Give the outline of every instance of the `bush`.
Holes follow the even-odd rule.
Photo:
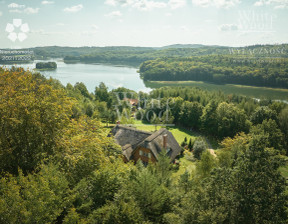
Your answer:
[[[193,147],[193,153],[195,158],[200,159],[201,159],[201,155],[207,148],[205,141],[202,139],[197,139],[194,144]]]

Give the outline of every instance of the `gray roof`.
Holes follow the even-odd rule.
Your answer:
[[[176,157],[176,156],[180,154],[181,150],[181,148],[171,132],[164,128],[161,129],[151,135],[140,143],[139,146],[150,149],[154,155],[157,160],[158,156],[158,155],[162,150],[164,148],[163,143],[163,135],[167,134],[167,146],[166,150],[168,151],[168,155],[171,159],[172,162]]]
[[[123,154],[129,161],[135,149],[140,146],[151,150],[157,160],[159,154],[163,148],[163,135],[167,134],[167,149],[169,149],[168,154],[172,162],[181,151],[181,148],[172,134],[167,129],[163,128],[153,133],[144,131],[129,127],[121,125],[116,125],[111,132],[114,136],[116,142],[122,147]]]
[[[133,148],[142,141],[152,134],[151,132],[148,132],[125,126],[121,125],[117,125],[112,129],[112,133],[117,143],[122,147],[128,144],[130,144],[132,147]]]

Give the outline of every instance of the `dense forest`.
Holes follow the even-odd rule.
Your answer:
[[[260,101],[234,95],[225,95],[220,92],[210,92],[195,88],[165,88],[157,89],[148,94],[141,92],[137,93],[124,88],[109,91],[103,82],[96,87],[94,93],[89,93],[83,83],[69,84],[65,87],[56,80],[46,78],[38,73],[31,73],[18,67],[10,70],[0,69],[0,223],[148,223],[184,224],[237,223],[242,224],[287,223],[287,200],[286,181],[278,169],[285,164],[288,134],[288,106],[280,102]],[[145,167],[141,164],[124,163],[121,157],[121,148],[107,135],[110,130],[105,127],[107,123],[114,123],[119,118],[115,106],[121,112],[127,111],[128,115],[133,108],[125,102],[126,97],[139,99],[139,106],[135,116],[139,116],[140,110],[144,113],[165,109],[164,115],[158,122],[171,122],[198,130],[216,138],[220,145],[215,158],[208,150],[201,150],[201,139],[194,143],[194,154],[196,161],[196,169],[192,172],[187,171],[179,177],[174,175],[176,167],[170,163],[164,150],[159,157],[158,162]],[[122,117],[121,123],[134,123],[131,115],[126,119]]]
[[[143,79],[147,81],[185,81],[189,80],[196,81],[203,81],[224,84],[228,83],[231,84],[236,84],[260,86],[286,88],[288,88],[288,58],[271,58],[269,59],[260,57],[256,59],[251,57],[245,57],[242,55],[237,56],[237,57],[229,55],[225,56],[219,55],[216,56],[210,55],[208,56],[197,56],[185,58],[166,58],[147,61],[141,64],[140,69],[140,74]]]
[[[169,57],[173,59],[178,58],[184,58],[193,56],[216,55],[228,55],[233,56],[233,61],[242,61],[242,63],[249,63],[251,56],[262,58],[272,57],[275,58],[287,58],[288,49],[288,45],[267,45],[263,46],[259,45],[239,48],[233,48],[217,46],[213,46],[183,45],[177,45],[160,48],[144,48],[122,47],[114,47],[98,49],[91,53],[84,54],[78,55],[68,55],[64,57],[64,61],[68,63],[71,62],[83,62],[90,63],[88,62],[105,63],[135,63],[139,64],[148,60],[163,58]]]

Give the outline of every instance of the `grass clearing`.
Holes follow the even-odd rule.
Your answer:
[[[186,172],[184,171],[186,171],[191,174],[196,168],[196,162],[193,162],[187,159],[187,156],[186,155],[184,156],[183,157],[179,159],[179,170],[176,172],[172,174],[173,178],[177,179],[182,175]]]
[[[188,143],[190,138],[191,138],[193,142],[197,136],[198,137],[200,136],[198,133],[185,129],[181,127],[175,126],[171,126],[173,127],[164,127],[171,132],[179,144],[181,144],[186,136]],[[135,127],[140,130],[153,132],[156,131],[155,126],[153,125],[148,124],[144,123],[141,121],[135,121],[134,124]],[[157,126],[157,130],[158,130],[163,127]]]

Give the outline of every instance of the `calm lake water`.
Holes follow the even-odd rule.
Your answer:
[[[57,69],[53,71],[41,71],[41,73],[47,77],[51,77],[59,80],[62,84],[66,86],[67,82],[73,85],[77,82],[83,82],[86,86],[89,92],[94,92],[96,86],[100,85],[100,82],[104,82],[107,87],[111,90],[119,87],[123,87],[140,92],[138,91],[148,92],[152,89],[145,87],[144,82],[140,79],[140,75],[137,72],[137,68],[118,66],[107,65],[99,64],[83,64],[79,63],[75,64],[66,64],[60,60],[48,60],[51,61],[55,61],[57,64]],[[35,63],[16,65],[25,68],[34,69],[38,61],[33,62]]]
[[[57,62],[58,67],[56,71],[40,71],[47,77],[51,77],[59,80],[64,85],[70,82],[73,86],[77,82],[83,82],[86,86],[89,92],[94,92],[96,86],[98,86],[100,82],[104,82],[110,90],[119,87],[124,87],[139,92],[139,91],[148,92],[152,89],[164,86],[188,86],[199,87],[207,90],[216,91],[222,91],[227,94],[235,94],[247,96],[258,99],[265,99],[280,100],[288,103],[288,89],[278,89],[253,87],[230,85],[218,85],[209,83],[195,82],[176,82],[172,83],[166,82],[146,82],[144,83],[137,72],[137,68],[129,67],[98,64],[83,64],[79,63],[75,64],[66,64],[61,60],[49,60]],[[23,64],[18,66],[26,68],[34,69],[37,61],[30,64]]]

